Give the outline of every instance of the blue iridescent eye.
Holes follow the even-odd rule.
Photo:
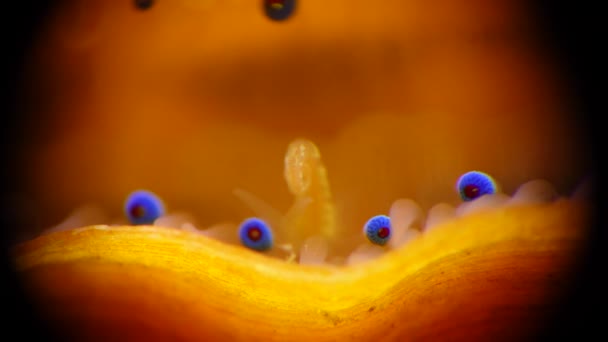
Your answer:
[[[164,214],[164,206],[162,202],[154,193],[144,190],[140,190],[132,193],[126,198],[124,210],[127,217],[132,224],[137,225],[153,224],[155,220]]]
[[[273,244],[273,234],[268,224],[262,220],[257,218],[249,218],[242,222],[239,229],[239,236],[243,245],[249,248],[259,251],[264,251],[270,249]]]
[[[461,176],[458,180],[456,187],[462,200],[465,201],[471,201],[483,195],[496,193],[497,189],[496,183],[492,177],[485,173],[477,171],[470,171]]]
[[[294,13],[296,0],[264,0],[264,10],[266,15],[271,19],[277,21],[282,21],[287,19]]]
[[[391,234],[391,229],[390,218],[385,215],[377,215],[368,220],[364,227],[364,232],[368,239],[373,243],[379,245],[385,245],[389,241]]]

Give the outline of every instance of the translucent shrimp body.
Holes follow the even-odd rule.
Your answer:
[[[308,140],[302,139],[297,139],[288,146],[284,161],[284,175],[290,192],[294,195],[295,201],[284,217],[280,228],[283,236],[295,246],[300,246],[306,238],[315,235],[319,235],[330,241],[336,238],[338,234],[336,223],[336,216],[326,169],[322,162],[319,150],[315,144]]]

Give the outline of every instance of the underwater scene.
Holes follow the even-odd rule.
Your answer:
[[[55,2],[43,21],[27,54],[21,96],[28,132],[20,167],[22,183],[22,229],[16,232],[11,255],[26,292],[50,327],[73,341],[439,341],[533,340],[551,320],[570,287],[590,236],[595,178],[591,143],[573,85],[536,10],[529,2],[516,0],[385,1],[343,0],[65,0]]]

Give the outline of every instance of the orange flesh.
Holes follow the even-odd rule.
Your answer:
[[[439,339],[496,340],[529,337],[543,327],[544,320],[555,308],[556,300],[567,288],[569,274],[584,239],[586,221],[583,206],[563,200],[553,204],[500,209],[452,221],[401,248],[371,262],[352,267],[307,267],[287,263],[241,248],[182,231],[157,227],[118,227],[96,226],[45,235],[17,247],[16,260],[35,298],[39,300],[51,320],[74,336],[87,340],[173,337],[185,341],[196,341],[204,338],[277,341],[288,339],[296,341],[348,339],[365,340],[435,340]]]

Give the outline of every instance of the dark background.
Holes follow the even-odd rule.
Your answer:
[[[24,126],[25,120],[35,120],[35,118],[24,118],[18,107],[19,81],[26,51],[53,1],[6,1],[2,8],[3,35],[2,40],[3,61],[2,70],[2,81],[6,83],[3,88],[0,156],[1,170],[0,178],[1,262],[1,302],[3,340],[36,340],[55,341],[52,332],[37,315],[25,296],[11,267],[7,251],[12,242],[9,232],[19,228],[20,221],[11,205],[11,197],[20,190],[19,171],[15,166],[24,140],[27,136]],[[605,188],[602,143],[606,141],[602,119],[605,108],[600,105],[600,91],[606,87],[599,87],[600,71],[600,51],[606,41],[606,36],[600,37],[601,13],[599,2],[587,1],[534,1],[539,21],[544,27],[548,40],[555,49],[580,103],[581,120],[588,126],[596,167],[596,195],[597,212],[607,214]],[[594,340],[608,340],[608,276],[607,239],[605,230],[607,218],[597,215],[593,227],[592,238],[583,262],[578,271],[575,284],[569,296],[562,303],[560,311],[552,320],[538,340],[580,339],[593,333]]]

